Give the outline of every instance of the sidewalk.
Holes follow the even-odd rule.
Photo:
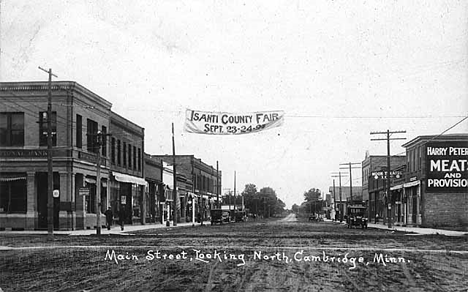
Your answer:
[[[415,227],[392,226],[392,228],[388,228],[388,225],[371,223],[368,223],[368,228],[373,228],[386,230],[393,231],[398,231],[410,233],[415,233],[412,235],[434,235],[457,236],[468,236],[468,232],[464,231],[455,231],[431,228]],[[336,223],[340,224],[340,222],[327,219],[324,221]],[[341,224],[347,224],[344,220]]]
[[[413,233],[417,233],[414,235],[435,235],[440,234],[438,235],[455,236],[464,236],[468,235],[468,232],[459,231],[455,231],[439,229],[430,228],[418,227],[411,227],[395,226],[391,226],[393,227],[389,229],[387,225],[380,224],[368,223],[368,227],[371,228],[375,228],[395,231],[399,231]]]
[[[119,225],[113,225],[110,231],[106,228],[101,228],[101,235],[133,235],[132,232],[141,230],[154,229],[168,229],[180,227],[192,227],[192,222],[177,223],[177,226],[173,226],[171,221],[170,227],[166,226],[166,224],[154,223],[142,225],[124,225],[124,231],[121,230]],[[54,231],[53,233],[56,235],[66,235],[75,236],[92,235],[96,235],[96,229],[88,229],[84,230],[64,231]],[[29,235],[33,234],[42,235],[47,235],[49,231],[45,230],[25,230],[23,231],[0,231],[0,236],[3,234],[18,234]],[[204,221],[204,225],[209,225],[211,221]],[[201,226],[201,223],[195,223],[195,227]]]

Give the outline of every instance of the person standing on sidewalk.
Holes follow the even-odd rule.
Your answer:
[[[110,206],[109,208],[108,206],[108,211],[107,209],[105,213],[104,213],[106,217],[106,225],[108,230],[110,230],[112,225],[113,219],[113,213]]]
[[[125,216],[126,218],[125,210],[124,206],[121,206],[118,213],[119,217],[119,220],[122,232],[124,230],[124,226]]]

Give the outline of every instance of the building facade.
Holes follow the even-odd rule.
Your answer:
[[[406,148],[406,157],[404,182],[392,184],[393,203],[398,202],[401,207],[403,215],[402,222],[407,225],[430,227],[445,226],[468,226],[468,134],[451,134],[449,135],[418,136],[402,146]]]
[[[111,111],[109,119],[110,121],[110,128],[109,145],[105,145],[109,148],[110,167],[111,169],[110,176],[109,197],[110,205],[115,215],[120,208],[125,209],[125,222],[128,224],[140,223],[145,225],[148,214],[146,190],[148,184],[144,176],[144,168],[145,164],[144,155],[144,128],[141,127]]]
[[[210,215],[210,209],[214,207],[217,201],[221,191],[221,187],[222,173],[214,167],[207,164],[192,155],[175,155],[177,182],[177,192],[180,215],[180,221],[192,221],[192,214],[194,213],[206,220]],[[173,155],[152,155],[151,157],[155,159],[159,159],[171,165],[173,164]],[[195,206],[196,210],[192,210],[192,206]],[[191,202],[195,199],[196,203]]]
[[[111,111],[111,103],[77,83],[65,81],[51,83],[51,114],[53,186],[54,193],[53,218],[55,229],[69,230],[95,228],[97,220],[97,209],[102,214],[108,207],[112,207],[115,212],[122,202],[122,195],[132,204],[128,211],[130,220],[145,210],[138,195],[143,193],[145,183],[143,159],[144,132],[142,128],[117,115]],[[6,82],[0,85],[0,229],[48,229],[48,158],[47,127],[48,91],[48,82]],[[97,208],[97,193],[100,193],[99,204]],[[105,222],[103,215],[100,222]]]
[[[380,220],[382,223],[388,216],[387,211],[386,182],[387,156],[383,155],[367,155],[365,159],[362,163],[362,176],[363,196],[363,200],[368,207],[368,217],[371,222],[377,222]],[[390,157],[390,167],[392,172],[405,164],[405,156],[400,156],[396,155]],[[393,180],[399,178],[391,178],[393,184]],[[399,177],[403,177],[402,173]]]

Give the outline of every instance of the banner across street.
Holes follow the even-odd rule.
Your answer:
[[[184,129],[186,132],[202,134],[219,135],[234,135],[254,133],[281,126],[284,121],[284,111],[265,111],[245,113],[210,112],[187,109]]]

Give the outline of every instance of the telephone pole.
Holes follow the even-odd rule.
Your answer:
[[[236,199],[237,201],[236,186],[236,171],[234,171],[234,211],[237,211],[237,204]]]
[[[179,202],[178,201],[177,194],[177,190],[176,169],[176,165],[175,146],[174,127],[174,123],[172,123],[172,142],[173,162],[173,198],[174,204],[173,213],[174,211],[173,220],[173,226],[177,226],[179,208],[178,207]],[[202,220],[202,226],[203,224],[203,218]]]
[[[335,179],[333,179],[333,194],[334,208],[335,216],[336,214],[336,204],[335,189]]]
[[[353,202],[353,198],[352,185],[352,169],[361,168],[359,167],[352,167],[352,165],[361,165],[361,163],[354,163],[348,162],[350,163],[344,163],[339,165],[349,165],[350,184],[350,199],[351,203]]]
[[[216,163],[216,187],[217,203],[217,208],[221,208],[219,200],[219,188],[220,190],[219,183],[219,169],[218,160]]]
[[[95,200],[96,220],[96,234],[101,236],[101,204],[102,206],[101,199],[101,147],[106,146],[104,142],[106,138],[104,138],[111,135],[106,133],[99,131],[95,134],[96,136],[96,144],[97,148],[96,163],[96,196]]]
[[[336,173],[332,173],[332,177],[338,177],[339,179],[339,189],[340,207],[340,222],[344,221],[343,220],[343,215],[344,211],[342,199],[342,194],[341,181],[341,177],[342,173],[344,176],[346,173],[343,173],[340,170],[338,173],[338,176],[336,176]]]
[[[47,120],[47,149],[48,171],[48,205],[48,239],[53,241],[54,235],[53,233],[54,229],[54,209],[53,186],[53,166],[52,143],[52,123],[51,119],[52,113],[52,76],[58,78],[58,76],[52,73],[52,69],[46,70],[40,67],[37,67],[41,70],[49,74],[48,83],[48,97]]]
[[[392,131],[388,130],[385,132],[373,132],[369,133],[372,135],[381,134],[386,134],[386,138],[372,139],[371,140],[371,141],[375,141],[386,140],[387,142],[387,162],[386,195],[387,211],[388,217],[387,215],[388,221],[388,228],[392,228],[393,214],[393,206],[391,200],[390,187],[391,189],[390,176],[391,171],[390,166],[391,168],[390,159],[390,140],[404,140],[407,138],[390,138],[390,135],[393,134],[402,133],[406,133],[406,131]]]

